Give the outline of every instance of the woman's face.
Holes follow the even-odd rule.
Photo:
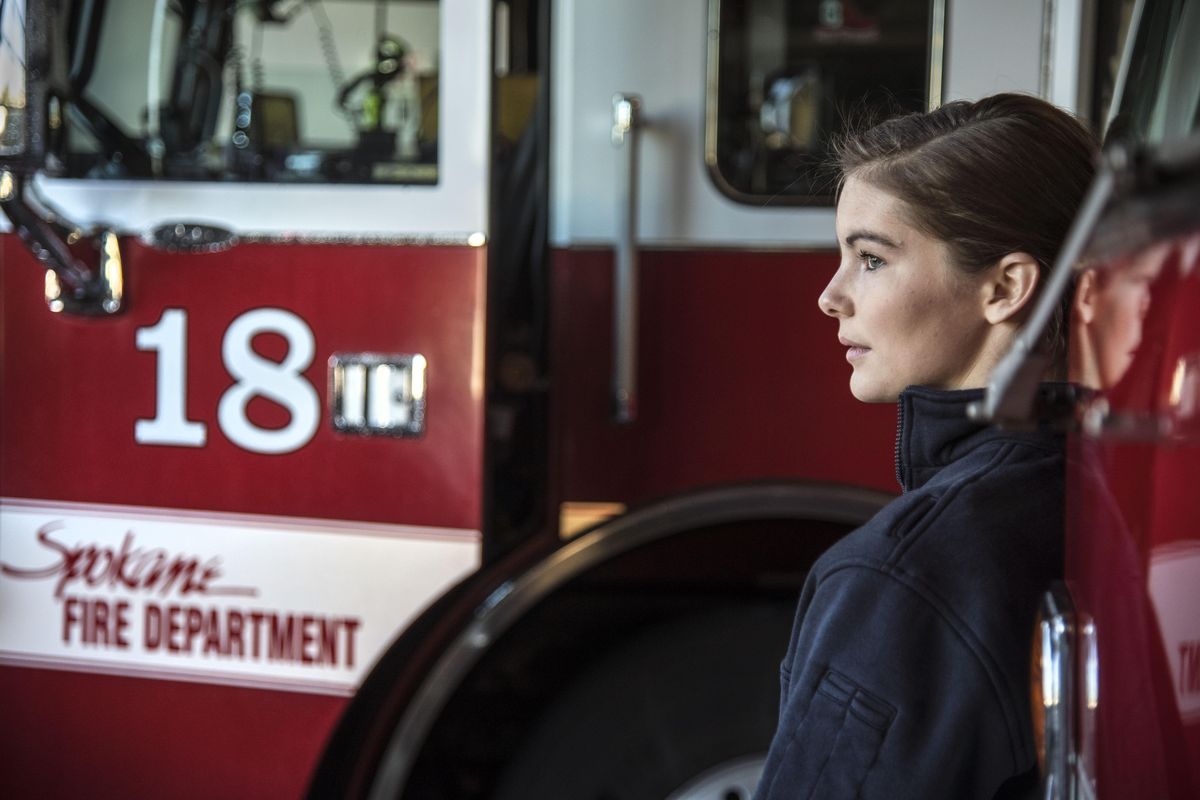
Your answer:
[[[983,283],[952,265],[948,246],[911,226],[905,219],[903,201],[861,179],[852,176],[846,180],[837,208],[836,228],[841,256],[838,270],[819,298],[819,308],[839,321],[838,336],[853,370],[849,387],[856,398],[865,402],[894,402],[905,387],[916,384],[934,388],[953,389],[983,386],[990,363],[981,363],[989,325],[983,313]]]
[[[1142,339],[1144,322],[1150,308],[1153,285],[1173,252],[1172,246],[1166,242],[1100,269],[1089,269],[1079,276],[1074,311],[1076,325],[1071,338],[1078,343],[1071,377],[1073,381],[1098,389],[1109,390],[1118,383],[1132,364]]]

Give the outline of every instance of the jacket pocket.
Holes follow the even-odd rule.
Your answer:
[[[855,798],[878,755],[881,744],[895,714],[895,709],[885,701],[863,689],[844,675],[828,669],[818,684],[805,715],[797,727],[764,798],[787,800]]]

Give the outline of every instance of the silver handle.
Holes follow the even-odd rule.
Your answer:
[[[622,152],[622,162],[617,171],[617,216],[614,273],[614,338],[612,383],[614,418],[616,422],[626,424],[634,422],[637,416],[637,381],[638,256],[637,251],[638,133],[641,123],[641,97],[633,94],[618,94],[613,97],[612,143]]]

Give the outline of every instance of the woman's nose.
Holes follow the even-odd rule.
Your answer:
[[[839,269],[821,293],[818,299],[818,306],[825,314],[834,317],[848,316],[852,314],[852,305],[844,291],[841,282],[841,270]]]

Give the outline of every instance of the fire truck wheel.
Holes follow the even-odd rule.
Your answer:
[[[584,672],[547,710],[499,782],[496,800],[545,800],[567,798],[618,800],[662,800],[669,797],[738,799],[750,796],[775,727],[778,709],[778,667],[787,643],[794,608],[790,602],[728,608],[641,632]]]

